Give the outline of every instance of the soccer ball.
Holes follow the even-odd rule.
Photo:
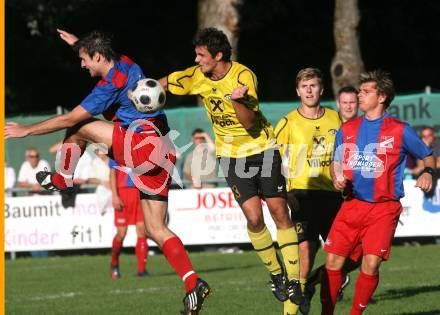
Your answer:
[[[166,94],[161,84],[157,81],[153,79],[147,78],[138,81],[135,87],[132,91],[131,96],[131,100],[134,104],[136,108],[139,112],[146,113],[152,113],[162,109],[164,107],[166,99]]]

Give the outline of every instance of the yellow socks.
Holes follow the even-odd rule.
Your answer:
[[[292,227],[287,229],[277,230],[277,237],[286,270],[288,280],[299,279],[299,267],[298,240],[296,230]],[[265,226],[262,231],[255,233],[248,230],[248,234],[255,250],[266,267],[273,275],[281,272],[282,268],[278,261],[276,252],[271,235],[266,226]]]
[[[300,269],[298,246],[298,239],[296,231],[294,227],[286,229],[277,229],[277,240],[282,254],[284,265],[285,266],[288,280],[296,279],[297,280],[299,279]]]
[[[286,315],[295,315],[297,314],[299,309],[299,305],[293,303],[289,300],[283,302],[283,314]],[[301,278],[299,279],[301,287],[301,291],[304,292],[305,287],[306,283],[306,279]]]
[[[299,309],[299,305],[297,305],[293,303],[289,300],[283,302],[283,314],[286,315],[296,315]]]
[[[282,268],[278,261],[276,252],[271,235],[266,226],[259,232],[255,233],[248,230],[248,234],[254,248],[256,252],[270,273],[277,274],[281,272]]]
[[[307,279],[301,278],[299,279],[301,287],[301,291],[303,292],[305,291],[305,287],[307,282]]]

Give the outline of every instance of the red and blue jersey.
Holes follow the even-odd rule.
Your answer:
[[[121,127],[126,128],[134,121],[139,119],[160,120],[166,122],[166,118],[163,110],[148,114],[142,113],[137,110],[128,97],[127,93],[129,89],[134,89],[137,81],[146,77],[140,67],[126,56],[121,55],[118,60],[114,60],[114,67],[109,71],[107,75],[100,80],[92,91],[81,103],[82,107],[93,116],[102,114],[108,119],[120,122]],[[144,128],[136,128],[135,131],[139,131]]]
[[[116,173],[116,177],[117,185],[118,188],[131,188],[136,187],[130,176],[132,169],[129,168],[124,166],[121,166],[111,159],[109,159],[109,163],[108,164],[111,169],[115,169]],[[121,168],[125,169],[123,170],[119,169]]]
[[[398,200],[404,196],[403,181],[407,155],[409,153],[418,159],[422,159],[432,154],[432,150],[423,143],[414,130],[409,125],[394,118],[387,113],[374,120],[367,120],[364,115],[344,123],[337,133],[335,141],[334,161],[342,162],[344,176],[352,183],[352,197],[369,202],[380,202],[392,200]]]

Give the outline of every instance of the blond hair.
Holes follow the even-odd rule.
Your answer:
[[[322,83],[323,77],[322,72],[317,68],[306,68],[299,71],[296,77],[296,85],[298,88],[298,83],[303,80],[309,80],[315,78],[317,78],[319,82],[319,83],[322,87]]]

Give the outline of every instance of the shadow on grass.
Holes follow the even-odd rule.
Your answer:
[[[440,285],[425,285],[427,286],[410,287],[395,289],[390,289],[380,294],[375,294],[374,297],[378,300],[389,300],[400,299],[426,293],[435,292],[440,292]],[[436,311],[437,312],[432,314],[440,314],[440,311]],[[432,313],[426,313],[422,312],[421,314],[430,314]],[[413,314],[418,314],[420,313],[410,313]]]

